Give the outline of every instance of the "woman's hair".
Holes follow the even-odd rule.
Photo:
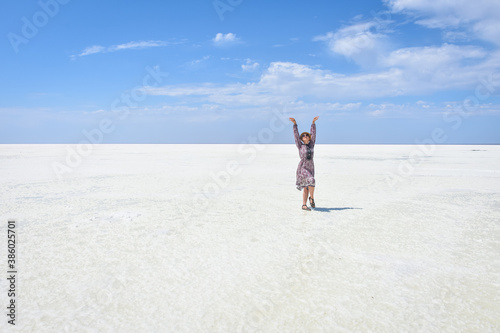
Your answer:
[[[302,132],[304,133],[301,133],[299,138],[302,142],[302,139],[303,135],[307,135],[309,138],[310,139],[311,139],[311,135],[307,132]]]

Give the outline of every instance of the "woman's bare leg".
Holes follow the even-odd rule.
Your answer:
[[[310,196],[313,200],[314,198],[314,191],[315,187],[313,186],[308,186],[308,190],[310,194]]]
[[[307,187],[306,186],[303,190],[303,205],[306,205],[307,204],[308,196],[309,192]]]

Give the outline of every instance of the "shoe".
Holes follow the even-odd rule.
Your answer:
[[[315,208],[315,203],[313,198],[309,197],[310,204],[312,208]]]
[[[308,205],[302,205],[302,210],[312,211],[311,210],[311,209],[306,206]]]

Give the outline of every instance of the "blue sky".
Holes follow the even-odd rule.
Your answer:
[[[318,143],[414,143],[432,139],[433,130],[441,129],[445,137],[441,143],[500,143],[500,4],[497,0],[455,1],[434,0],[332,1],[195,0],[191,1],[103,1],[47,0],[24,2],[8,0],[0,14],[0,65],[2,98],[0,102],[0,143],[77,143],[89,140],[85,133],[101,132],[94,141],[105,143],[242,143],[271,129],[272,135],[258,141],[264,143],[293,143],[291,124],[270,126],[278,112],[285,117],[295,117],[301,130],[308,130],[313,117],[318,116]]]

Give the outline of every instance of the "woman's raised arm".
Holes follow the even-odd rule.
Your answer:
[[[319,116],[317,116],[313,119],[310,132],[311,134],[311,140],[313,146],[315,144],[316,134],[316,127],[315,123]]]
[[[301,142],[299,137],[298,128],[297,124],[294,118],[289,118],[289,120],[293,122],[293,130],[295,142],[297,147],[300,149],[301,145]]]

